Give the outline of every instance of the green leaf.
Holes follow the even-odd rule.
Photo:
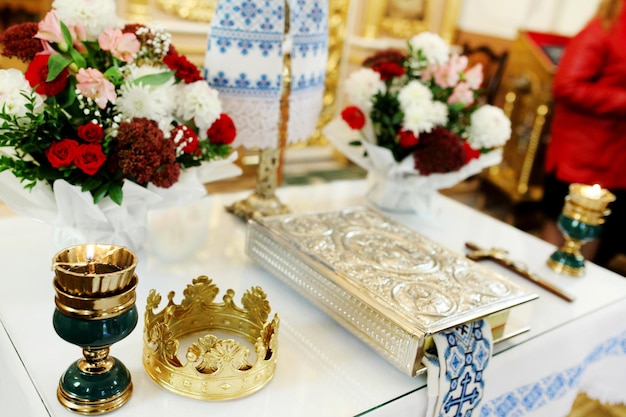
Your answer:
[[[452,112],[457,113],[461,112],[466,106],[465,104],[461,103],[457,103],[449,106],[449,108]]]
[[[109,196],[113,202],[114,202],[119,205],[121,205],[123,200],[123,194],[122,185],[118,183],[112,183],[109,188]]]
[[[71,47],[69,52],[73,60],[79,68],[86,68],[87,64],[85,59],[82,54],[78,52],[75,48]]]
[[[104,76],[115,85],[120,85],[123,80],[123,76],[119,69],[119,68],[112,66],[105,71]]]
[[[355,141],[350,141],[349,144],[351,146],[361,146],[362,144],[363,143],[359,140],[353,140]]]
[[[62,35],[63,33],[64,40],[68,47],[72,47],[73,43],[72,37],[70,32],[66,24],[61,21],[60,23],[61,29]]]
[[[392,120],[392,124],[396,125],[401,123],[404,117],[404,113],[402,112],[397,112],[399,113],[395,113]]]
[[[96,204],[102,200],[107,194],[107,184],[103,184],[103,186],[91,192],[93,197],[93,201],[95,205]]]
[[[72,61],[72,60],[62,55],[58,54],[50,55],[48,62],[48,75],[46,81],[47,82],[53,81]]]
[[[162,85],[173,77],[176,71],[166,71],[159,73],[153,74],[149,74],[138,78],[133,81],[134,84],[153,85]]]
[[[96,189],[102,185],[102,181],[99,180],[95,177],[88,177],[87,179],[82,182],[82,188],[81,186],[82,191],[91,191]]]

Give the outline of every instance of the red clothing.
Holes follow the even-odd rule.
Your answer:
[[[569,42],[559,63],[553,84],[555,106],[550,139],[546,155],[546,172],[555,172],[558,179],[571,183],[599,184],[604,187],[626,189],[626,5],[619,19],[612,29],[607,32],[596,18]]]

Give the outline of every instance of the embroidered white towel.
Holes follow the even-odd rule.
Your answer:
[[[224,111],[229,114],[235,123],[238,133],[233,146],[240,146],[265,148],[277,146],[280,111],[280,100],[283,82],[283,53],[291,53],[291,90],[287,139],[289,143],[305,139],[314,132],[322,105],[328,50],[328,0],[289,0],[289,33],[285,34],[285,1],[220,0],[211,23],[205,62],[205,77],[211,86],[219,91]]]
[[[477,410],[483,395],[485,384],[484,374],[491,356],[493,343],[490,325],[484,320],[480,319],[433,335],[435,349],[425,352],[423,362],[427,369],[427,384],[428,400],[427,417],[464,417],[471,416],[474,410]]]

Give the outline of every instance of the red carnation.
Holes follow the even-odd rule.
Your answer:
[[[89,143],[97,143],[101,141],[104,136],[104,132],[101,126],[97,123],[93,122],[90,122],[85,124],[78,127],[77,132],[79,137],[85,141]]]
[[[0,36],[0,42],[3,46],[1,55],[10,58],[17,58],[24,62],[32,61],[36,54],[44,50],[42,42],[38,39],[34,38],[38,31],[38,24],[34,22],[27,22],[18,24],[8,27]]]
[[[230,117],[226,114],[222,113],[218,119],[211,125],[207,131],[207,136],[212,144],[231,144],[234,140],[236,136],[236,128],[234,123]]]
[[[465,164],[469,163],[472,159],[476,159],[480,157],[481,153],[480,150],[477,150],[471,147],[468,142],[463,142],[463,145],[465,153]]]
[[[399,145],[403,148],[410,148],[415,146],[418,144],[419,140],[412,131],[405,130],[401,130],[399,133]]]
[[[30,63],[25,73],[25,77],[33,88],[36,87],[36,93],[47,96],[55,96],[64,90],[67,84],[68,72],[67,68],[62,71],[54,80],[47,82],[48,72],[49,72],[48,63],[50,56],[49,54],[37,54]]]
[[[405,68],[399,64],[394,62],[385,62],[374,65],[371,69],[379,73],[382,81],[387,81],[393,79],[391,78],[402,76],[405,72]]]
[[[168,53],[163,59],[163,61],[170,69],[175,71],[175,77],[181,79],[187,84],[202,80],[203,79],[196,65],[195,65],[188,60],[186,56],[175,53]]]
[[[189,127],[185,125],[181,125],[173,128],[170,136],[178,148],[182,148],[182,153],[188,154],[192,154],[199,150],[199,141],[197,136],[195,132]]]
[[[106,160],[106,155],[103,153],[101,144],[91,143],[89,144],[82,144],[78,146],[77,153],[74,159],[74,162],[77,167],[87,175],[95,175],[99,169],[104,163]]]
[[[341,112],[341,116],[344,121],[349,125],[349,127],[355,130],[359,130],[365,126],[366,120],[364,113],[356,106],[348,106]]]
[[[46,157],[53,168],[69,167],[72,166],[74,159],[79,147],[78,142],[72,139],[67,139],[67,138],[60,141],[53,142],[49,148],[45,152]]]
[[[378,52],[364,60],[363,65],[379,73],[383,81],[388,81],[394,77],[403,75],[405,72],[404,61],[408,57],[404,52],[392,49],[389,49]]]
[[[422,175],[429,175],[432,173],[444,173],[456,171],[462,167],[465,163],[465,150],[463,144],[463,140],[457,135],[442,127],[436,127],[429,133],[424,133],[420,134],[420,138],[419,145],[413,153],[415,164],[415,169],[419,171]]]

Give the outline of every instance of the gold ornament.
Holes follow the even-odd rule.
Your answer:
[[[234,291],[230,288],[223,297],[223,303],[213,303],[220,289],[207,276],[200,276],[184,289],[184,298],[179,306],[173,302],[175,292],[168,293],[168,305],[159,313],[154,312],[162,298],[153,288],[148,295],[145,317],[143,363],[148,375],[164,388],[184,396],[209,401],[233,399],[249,395],[259,390],[271,380],[274,374],[277,356],[279,318],[277,314],[269,321],[270,306],[261,287],[251,287],[241,298],[242,308],[233,303]],[[198,339],[187,348],[186,363],[180,360],[178,354],[181,338],[198,335]],[[254,354],[250,355],[250,349],[245,343],[232,339],[223,340],[208,332],[228,333],[253,345]]]

